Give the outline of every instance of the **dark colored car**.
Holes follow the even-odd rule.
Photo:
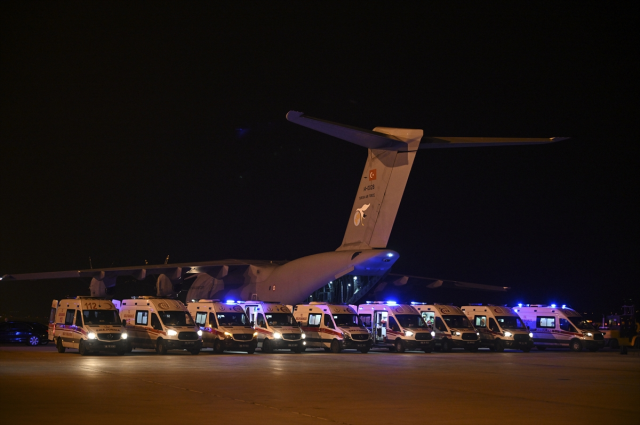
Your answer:
[[[0,342],[26,343],[26,344],[31,346],[44,345],[48,343],[48,328],[44,325],[34,322],[16,322],[8,322],[0,323]]]

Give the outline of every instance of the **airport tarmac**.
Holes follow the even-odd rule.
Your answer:
[[[210,423],[309,424],[337,423],[344,424],[411,424],[434,421],[447,424],[494,424],[499,422],[527,424],[561,423],[566,424],[640,423],[640,352],[631,350],[627,356],[614,351],[576,353],[551,350],[530,353],[512,352],[395,353],[373,351],[368,354],[349,352],[334,354],[321,352],[260,354],[229,353],[217,356],[206,350],[195,356],[182,351],[160,356],[151,351],[138,351],[122,357],[109,354],[81,357],[75,349],[59,355],[52,345],[37,347],[2,345],[0,349],[0,415],[3,423],[60,423],[92,425],[122,423],[151,424],[165,423],[186,424]]]

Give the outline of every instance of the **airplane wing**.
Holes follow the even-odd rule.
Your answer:
[[[394,285],[399,286],[407,284],[411,280],[418,280],[428,282],[426,288],[431,289],[444,288],[448,288],[470,290],[493,291],[494,292],[506,292],[510,290],[510,287],[506,287],[474,283],[439,279],[426,277],[410,276],[399,274],[390,274],[387,275],[394,279]]]
[[[497,138],[475,137],[423,137],[418,149],[452,148],[463,147],[479,147],[494,146],[517,145],[531,145],[551,143],[569,139],[568,137],[534,138]]]

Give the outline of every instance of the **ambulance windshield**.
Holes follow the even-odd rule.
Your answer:
[[[246,315],[242,312],[222,312],[217,314],[217,318],[220,326],[249,326],[249,321]]]
[[[84,324],[93,326],[104,325],[112,325],[119,326],[121,323],[116,310],[83,310],[83,314]]]
[[[161,319],[165,326],[194,326],[193,320],[188,312],[180,311],[159,311],[158,313]]]
[[[443,315],[443,318],[449,328],[472,328],[472,327],[467,317],[462,315]]]
[[[281,327],[282,326],[298,326],[298,325],[293,316],[289,313],[265,313],[266,319],[269,326]]]
[[[341,327],[363,327],[359,320],[357,315],[353,314],[334,314],[333,317],[336,326]]]
[[[399,323],[403,328],[426,328],[426,324],[420,315],[416,314],[397,314],[395,316]]]
[[[569,319],[578,329],[585,330],[594,330],[594,328],[589,322],[585,321],[582,317],[575,316],[573,317],[569,317]]]
[[[509,329],[526,330],[526,327],[522,321],[519,317],[507,316],[496,316],[496,319],[501,327],[504,329]]]

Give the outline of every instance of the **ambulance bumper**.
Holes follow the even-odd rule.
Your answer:
[[[466,340],[454,339],[450,341],[453,348],[479,348],[480,346],[480,340],[470,341]]]
[[[202,340],[190,340],[192,341],[174,340],[167,339],[163,341],[167,344],[167,349],[184,349],[188,350],[197,349],[202,349]]]
[[[429,349],[433,351],[435,344],[434,340],[419,341],[413,340],[403,340],[404,344],[407,350],[424,350],[425,348]]]
[[[225,339],[223,343],[225,351],[249,351],[250,349],[255,350],[257,346],[257,339],[254,338],[253,340],[242,341],[238,341],[231,339]]]
[[[89,339],[83,341],[89,351],[125,351],[128,347],[128,340],[108,341],[102,341],[95,339]]]
[[[534,345],[534,344],[532,340],[526,341],[524,341],[502,340],[503,344],[504,343],[505,348],[518,349],[531,349]]]
[[[347,339],[349,340],[345,340],[341,341],[342,349],[357,349],[355,350],[363,349],[367,348],[370,349],[372,345],[372,341],[371,339],[362,341],[361,340],[357,340]]]
[[[268,341],[273,347],[275,349],[291,349],[300,348],[304,347],[303,342],[305,340],[294,340],[274,339]]]

